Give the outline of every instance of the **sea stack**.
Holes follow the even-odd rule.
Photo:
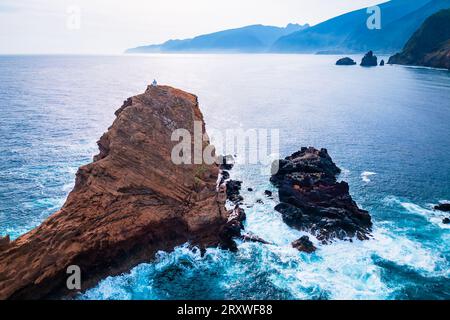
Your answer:
[[[149,86],[145,93],[128,99],[116,113],[117,118],[98,143],[100,152],[91,163],[80,168],[77,172],[75,186],[61,209],[52,215],[38,227],[12,242],[7,237],[0,240],[0,299],[27,299],[58,298],[75,294],[66,288],[67,268],[74,265],[81,269],[83,290],[93,286],[102,278],[122,273],[142,262],[149,262],[159,250],[170,251],[176,246],[189,242],[202,248],[209,246],[233,247],[232,236],[240,237],[240,231],[232,228],[236,223],[225,209],[226,187],[216,185],[220,178],[218,165],[174,164],[171,159],[172,148],[179,142],[171,141],[171,134],[176,129],[187,129],[194,137],[194,121],[200,122],[205,134],[205,126],[196,96],[167,86]],[[208,147],[210,142],[204,141],[202,147]],[[234,212],[241,214],[241,209]]]
[[[373,51],[369,51],[362,59],[361,63],[360,65],[364,67],[369,67],[378,66],[378,62],[377,58],[378,57],[373,54]]]
[[[324,245],[336,239],[351,241],[355,237],[360,240],[369,240],[372,225],[371,218],[368,212],[359,208],[349,193],[349,185],[345,182],[337,182],[336,176],[342,171],[335,164],[329,155],[326,149],[304,148],[279,162],[279,171],[271,177],[271,182],[279,189],[280,204],[274,208],[281,213],[286,224],[301,231],[312,232]],[[297,247],[299,243],[306,243],[306,240],[292,244]]]

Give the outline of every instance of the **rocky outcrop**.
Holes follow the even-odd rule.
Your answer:
[[[292,245],[294,248],[302,252],[308,253],[312,253],[316,251],[317,249],[314,245],[310,240],[308,236],[304,236],[299,239],[293,242]]]
[[[230,219],[225,208],[226,190],[224,185],[218,186],[219,170],[218,165],[174,164],[171,159],[172,148],[179,142],[171,141],[171,134],[175,129],[182,128],[194,133],[194,121],[201,121],[205,133],[203,118],[196,96],[167,86],[148,87],[145,93],[128,99],[116,113],[117,118],[98,143],[100,151],[92,163],[82,167],[77,172],[75,186],[61,210],[52,215],[37,228],[10,243],[8,239],[0,241],[0,299],[31,299],[59,297],[74,294],[66,288],[67,268],[72,265],[80,266],[82,274],[82,290],[90,287],[106,276],[119,274],[142,262],[151,260],[158,250],[171,250],[176,246],[187,242],[202,247],[219,245],[224,248],[234,248],[233,237],[240,237],[242,213],[238,209]],[[203,148],[210,144],[205,140]]]
[[[360,240],[365,240],[369,238],[372,225],[371,218],[368,212],[360,209],[349,194],[349,185],[345,182],[337,182],[336,175],[340,173],[340,169],[333,162],[326,149],[302,148],[301,151],[295,153],[289,157],[279,161],[279,171],[271,177],[271,182],[279,189],[280,204],[274,208],[282,214],[284,222],[290,226],[299,230],[311,232],[324,244],[328,243],[334,239],[351,240],[355,237]]]
[[[370,52],[366,53],[364,57],[363,57],[360,65],[364,67],[369,67],[378,66],[378,61],[377,56],[374,55],[372,51],[368,51]]]
[[[450,212],[450,203],[442,203],[440,204],[435,206],[434,209],[437,210],[445,212]]]
[[[402,52],[390,57],[388,63],[392,64],[411,65],[450,69],[450,9],[442,10],[428,18],[422,25],[413,35],[406,44]]]
[[[336,63],[336,65],[342,66],[351,65],[356,65],[356,62],[352,59],[348,57],[343,58],[339,59]]]
[[[382,59],[380,62],[379,66],[384,66],[385,65],[385,61]]]

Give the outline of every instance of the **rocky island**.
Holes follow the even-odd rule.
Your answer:
[[[388,63],[391,64],[412,65],[429,67],[450,69],[450,9],[442,10],[428,18],[418,30],[413,35],[406,44],[402,52],[390,57]]]
[[[349,193],[349,185],[345,182],[338,182],[336,177],[341,171],[335,164],[329,155],[326,149],[304,148],[279,162],[279,171],[271,177],[271,182],[279,189],[280,204],[274,208],[281,213],[286,224],[298,230],[312,232],[322,244],[327,244],[335,239],[350,240],[355,237],[360,240],[369,240],[372,225],[371,218],[368,212],[359,208]],[[293,247],[300,247],[302,251],[311,252],[315,249],[306,237],[293,243]]]
[[[167,86],[149,86],[145,93],[128,99],[116,113],[117,118],[98,143],[100,151],[92,163],[82,167],[77,172],[75,186],[61,209],[52,215],[38,227],[12,242],[6,237],[0,239],[0,299],[27,299],[58,298],[73,294],[66,288],[67,268],[72,265],[80,266],[82,274],[82,290],[89,288],[106,276],[120,274],[143,262],[151,260],[159,249],[169,251],[177,246],[187,242],[200,247],[217,246],[235,249],[233,237],[239,237],[243,210],[236,208],[232,213],[225,210],[226,186],[218,185],[220,170],[217,165],[175,165],[171,160],[171,152],[176,142],[171,141],[171,134],[175,128],[183,128],[193,133],[194,121],[201,121],[205,132],[203,118],[196,96]],[[210,144],[206,141],[204,147]]]

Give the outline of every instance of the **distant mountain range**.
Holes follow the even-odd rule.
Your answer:
[[[427,18],[440,10],[450,8],[450,0],[392,0],[379,5],[381,12],[381,29],[370,30],[367,26],[367,21],[370,16],[366,8],[354,11],[331,19],[311,27],[307,25],[290,24],[285,28],[257,25],[222,31],[184,40],[170,40],[162,44],[139,47],[127,50],[126,53],[182,52],[267,52],[290,53],[328,53],[361,52],[371,50],[383,53],[391,53],[401,49],[412,35],[422,24]]]
[[[227,30],[199,36],[191,39],[179,40],[170,40],[162,44],[143,46],[127,50],[126,53],[144,53],[167,52],[261,52],[268,51],[276,40],[283,36],[309,28],[309,25],[289,24],[284,28],[271,26],[257,25],[253,25],[240,28]]]
[[[444,8],[450,8],[450,0],[393,0],[379,5],[381,10],[381,29],[370,30],[367,26],[368,13],[366,8],[348,13],[329,20],[302,31],[285,36],[276,41],[271,50],[278,52],[306,52],[329,51],[361,52],[371,50],[379,52],[392,52],[401,49],[411,36],[429,16]]]

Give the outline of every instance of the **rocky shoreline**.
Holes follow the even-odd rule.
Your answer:
[[[246,203],[241,194],[242,182],[231,179],[230,171],[234,165],[234,156],[219,156],[218,165],[174,164],[170,156],[176,143],[170,139],[174,129],[182,128],[193,134],[196,120],[202,122],[202,132],[206,135],[205,125],[196,96],[167,86],[149,86],[145,93],[128,99],[116,113],[117,119],[98,142],[99,150],[92,163],[82,167],[77,172],[75,186],[61,209],[52,215],[37,228],[11,242],[8,236],[0,238],[0,299],[51,299],[71,296],[90,288],[103,278],[120,274],[143,262],[151,261],[158,250],[170,251],[186,242],[204,252],[207,247],[216,247],[234,252],[238,250],[237,239],[271,245],[257,235],[244,232],[246,216],[245,210],[241,206]],[[359,208],[350,196],[348,183],[336,181],[340,170],[333,162],[326,149],[302,148],[299,152],[279,161],[279,171],[271,177],[271,181],[278,189],[281,203],[274,208],[283,215],[284,222],[294,228],[312,233],[323,245],[335,240],[369,239],[372,225],[369,213]],[[66,287],[67,268],[74,265],[80,267],[83,277],[81,289],[72,291]],[[295,249],[312,254],[317,248],[306,235],[291,244]],[[264,193],[267,198],[272,198],[272,192],[267,189]],[[203,149],[210,147],[209,141],[203,141]],[[193,151],[196,144],[191,140]],[[264,203],[260,198],[255,202]]]

